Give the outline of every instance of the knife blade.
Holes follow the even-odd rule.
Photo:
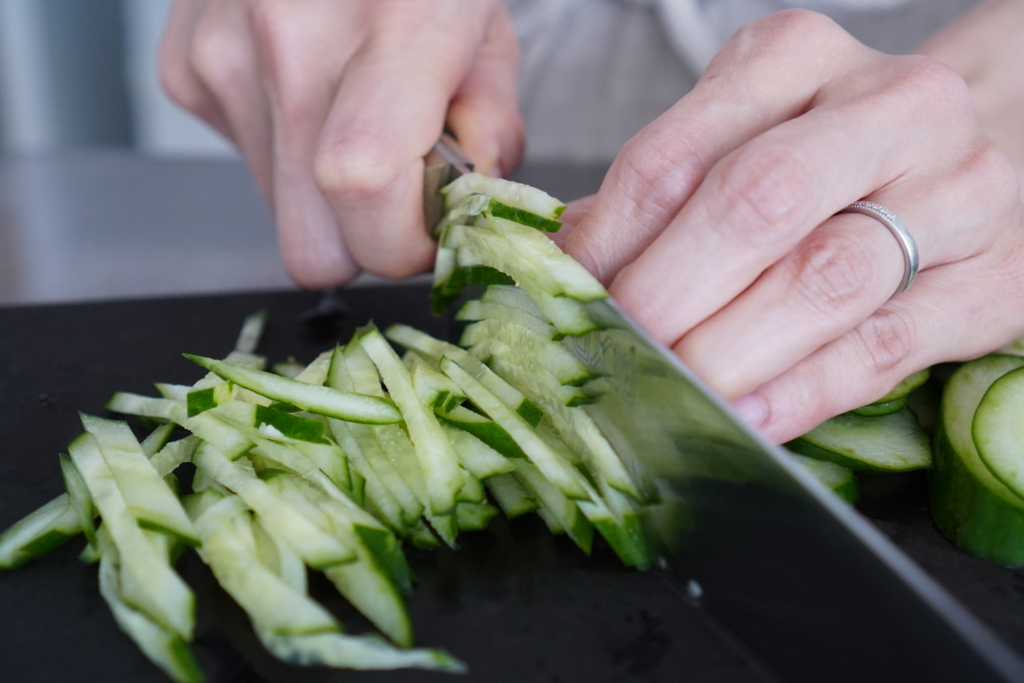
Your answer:
[[[1024,662],[871,524],[791,459],[790,455],[741,421],[732,409],[675,356],[648,335],[611,299],[586,305],[601,329],[579,338],[565,338],[566,347],[601,374],[597,400],[585,408],[626,461],[643,467],[664,494],[675,498],[678,553],[666,559],[673,581],[723,622],[760,659],[786,681],[1024,681]]]
[[[666,557],[669,576],[690,599],[697,599],[773,671],[788,681],[1024,681],[1024,662],[873,526],[777,447],[747,425],[681,361],[645,333],[612,299],[586,304],[600,330],[564,340],[566,347],[602,377],[587,387],[598,399],[584,407],[632,471],[652,487],[652,498],[661,498],[656,527],[666,547],[678,549]],[[472,168],[452,137],[445,133],[425,160],[424,208],[426,225],[433,228],[442,217],[443,200],[437,190]]]
[[[424,215],[424,223],[429,233],[433,233],[432,228],[437,225],[443,214],[444,200],[439,191],[443,187],[457,178],[473,171],[473,166],[451,133],[444,131],[424,159],[423,211]]]

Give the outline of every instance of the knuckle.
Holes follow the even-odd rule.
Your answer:
[[[864,364],[872,377],[889,377],[910,355],[914,346],[914,333],[912,325],[906,316],[893,308],[881,308],[859,325],[854,332]]]
[[[797,290],[814,309],[831,317],[838,317],[856,301],[871,278],[874,270],[874,264],[863,244],[856,236],[845,233],[835,233],[827,237],[813,238],[795,254],[794,275],[793,279]]]
[[[659,222],[667,222],[690,194],[702,175],[703,164],[697,151],[686,139],[652,140],[642,135],[626,143],[622,149],[616,164],[615,181],[630,205],[644,218]]]
[[[743,244],[758,247],[777,247],[791,242],[800,228],[804,215],[814,203],[814,190],[807,170],[791,149],[767,146],[741,153],[732,157],[716,175],[717,191],[711,193],[714,198],[716,213],[714,224],[718,230],[730,232],[729,237]]]
[[[344,205],[363,203],[377,197],[393,184],[400,172],[391,166],[378,151],[385,148],[377,135],[369,131],[351,131],[336,139],[320,146],[314,157],[314,177],[319,190],[333,202]]]
[[[206,15],[196,28],[195,38],[189,58],[191,69],[212,92],[222,93],[238,86],[249,66],[249,56],[229,29],[216,16]]]
[[[936,59],[920,55],[911,55],[900,58],[897,74],[898,82],[901,86],[901,97],[909,92],[921,111],[929,112],[932,117],[943,119],[956,119],[973,118],[973,101],[965,80],[951,68]]]
[[[1002,215],[1019,215],[1021,203],[1021,184],[1013,163],[1005,153],[986,139],[964,164],[963,170],[976,180],[974,185],[978,187],[983,205],[997,207]]]
[[[789,47],[796,41],[806,43],[808,39],[825,40],[833,40],[836,32],[845,33],[833,20],[823,14],[806,9],[792,8],[773,13],[763,18],[744,25],[737,31],[730,43],[761,51]]]

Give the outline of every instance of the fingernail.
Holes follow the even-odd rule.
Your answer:
[[[750,394],[738,400],[732,404],[732,408],[736,411],[740,418],[755,428],[761,427],[767,415],[767,409],[763,400],[753,394]]]

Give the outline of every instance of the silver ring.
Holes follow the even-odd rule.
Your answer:
[[[848,206],[838,213],[856,213],[866,215],[876,219],[886,227],[896,239],[903,251],[905,269],[903,280],[892,296],[896,296],[906,290],[914,280],[919,270],[919,252],[915,241],[904,223],[894,212],[879,204],[865,200],[860,200]]]

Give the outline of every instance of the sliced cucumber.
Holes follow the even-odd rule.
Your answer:
[[[961,549],[978,556],[1004,565],[1017,566],[1024,564],[1024,500],[1003,484],[981,460],[972,435],[972,427],[977,409],[989,387],[1004,374],[1024,366],[1024,357],[1005,355],[991,355],[962,365],[950,378],[944,388],[935,448],[935,470],[929,480],[929,499],[933,520],[941,532]]]
[[[543,415],[536,405],[468,352],[459,347],[437,339],[412,327],[401,325],[393,325],[384,332],[385,337],[405,347],[416,351],[435,362],[439,362],[442,356],[448,356],[470,373],[478,381],[506,405],[512,408],[532,426],[536,426]]]
[[[190,391],[186,394],[187,413],[190,418],[201,413],[226,403],[234,398],[236,393],[235,386],[229,382],[221,382],[213,386],[203,389],[198,389]]]
[[[178,635],[163,628],[144,614],[134,609],[124,602],[120,593],[118,576],[120,567],[116,547],[105,552],[100,560],[99,575],[99,586],[101,595],[107,603],[118,625],[139,647],[147,657],[177,683],[201,683],[205,678],[187,643]]]
[[[504,456],[468,431],[445,424],[444,429],[457,454],[462,465],[475,479],[484,480],[494,476],[514,471],[516,467],[515,463]]]
[[[247,505],[259,514],[261,522],[273,535],[284,540],[311,567],[321,569],[354,561],[356,556],[353,550],[345,546],[328,532],[290,506],[265,483],[236,463],[229,460],[210,444],[202,444],[194,455],[194,463],[221,485],[237,494]]]
[[[514,474],[502,474],[488,479],[484,484],[509,520],[538,509],[539,505],[537,498],[528,491]]]
[[[254,354],[258,346],[268,319],[267,310],[261,309],[247,316],[244,320],[235,344],[234,352],[238,354]]]
[[[855,475],[853,471],[835,463],[816,459],[793,452],[793,457],[805,468],[840,497],[850,503],[855,504],[859,499],[859,489]]]
[[[451,211],[468,199],[473,194],[486,195],[507,206],[524,210],[542,218],[554,221],[559,217],[566,207],[564,203],[533,187],[507,180],[485,176],[478,173],[470,173],[462,176],[440,190],[445,199],[446,210]]]
[[[116,392],[106,406],[107,410],[120,413],[169,420],[187,429],[201,439],[214,445],[227,457],[233,460],[239,458],[251,448],[254,444],[237,430],[211,415],[209,411],[191,418],[187,417],[187,410],[183,401],[142,396],[125,392]]]
[[[397,649],[376,636],[351,636],[334,633],[328,633],[299,636],[278,636],[256,629],[261,642],[274,656],[288,663],[305,666],[315,665],[362,670],[384,670],[404,668],[413,668],[460,673],[466,672],[466,666],[444,651],[431,649]]]
[[[65,492],[20,520],[0,534],[0,569],[13,569],[21,566],[33,559],[46,554],[82,531],[77,514],[71,504],[69,497]]]
[[[245,504],[236,496],[229,496],[211,506],[195,521],[203,539],[202,557],[211,569],[221,586],[246,612],[255,624],[274,634],[304,634],[340,631],[340,625],[324,608],[293,588],[261,563],[253,551],[253,544],[246,542],[245,533],[251,538],[252,530],[246,528],[251,524]]]
[[[144,454],[140,445],[126,423],[81,414],[82,423],[88,433],[93,436],[131,512],[142,527],[169,534],[189,545],[198,546],[200,542],[196,531],[177,498]]]
[[[467,432],[475,437],[505,458],[526,458],[526,454],[504,428],[491,419],[463,407],[459,407],[445,414],[439,414],[439,419],[447,425]]]
[[[193,593],[170,567],[166,558],[157,553],[134,518],[94,437],[86,432],[69,445],[69,455],[86,483],[91,497],[103,520],[103,528],[107,529],[120,554],[123,579],[126,583],[122,587],[125,601],[165,628],[187,641],[191,640],[195,617],[195,601]]]
[[[863,417],[847,414],[832,418],[810,432],[787,444],[790,450],[816,459],[830,461],[855,471],[880,472],[904,471],[930,467],[932,463],[931,449],[928,436],[921,428],[912,412],[907,408],[899,412],[877,417]]]
[[[564,494],[570,498],[584,500],[589,499],[587,492],[579,483],[573,470],[552,452],[550,448],[524,419],[499,400],[478,381],[453,361],[446,357],[441,360],[440,367],[442,371],[458,383],[474,403],[512,437],[531,461],[536,465],[548,480]]]
[[[417,394],[422,404],[432,409],[443,413],[448,412],[459,406],[465,401],[465,397],[458,386],[446,376],[439,372],[436,366],[430,364],[414,351],[409,350],[403,357],[403,361],[410,371]]]
[[[491,519],[499,513],[498,509],[486,502],[480,503],[461,503],[457,504],[455,514],[457,525],[460,531],[470,531],[483,530],[487,528]]]
[[[386,572],[378,565],[370,551],[364,547],[349,520],[329,516],[324,509],[317,506],[306,494],[308,490],[295,477],[282,476],[274,479],[271,485],[291,504],[322,526],[331,527],[341,540],[356,551],[357,558],[356,562],[327,569],[324,574],[352,604],[395,642],[405,647],[412,646],[412,626],[396,586]]]
[[[456,248],[459,266],[487,265],[506,274],[530,293],[530,288],[534,287],[552,296],[565,296],[583,302],[606,299],[607,293],[603,286],[575,261],[565,254],[544,235],[533,229],[499,218],[489,217],[478,221],[475,226],[451,226],[446,244]]]
[[[98,549],[98,543],[94,521],[96,515],[96,511],[84,480],[75,465],[67,455],[59,454],[62,475],[70,506],[74,511],[79,524],[87,539],[88,546]]]
[[[402,416],[394,404],[384,399],[357,394],[339,392],[327,387],[313,385],[268,373],[207,358],[186,354],[186,357],[231,382],[269,398],[296,406],[309,412],[358,423],[383,424],[401,422]]]
[[[567,498],[532,462],[518,463],[516,475],[546,511],[586,555],[591,553],[594,528],[574,500]]]
[[[850,411],[852,414],[864,417],[874,417],[886,415],[898,412],[907,406],[909,401],[909,395],[905,395],[889,401],[872,403]]]
[[[388,390],[400,409],[425,478],[431,513],[435,515],[445,515],[453,511],[458,493],[465,483],[466,479],[456,454],[433,412],[421,404],[407,369],[399,357],[376,328],[371,328],[359,334],[359,343],[373,361],[381,375]]]
[[[999,378],[988,388],[975,413],[972,428],[973,439],[980,458],[996,478],[1019,496],[1024,497],[1024,369],[1014,369]]]
[[[890,402],[906,396],[927,382],[931,374],[930,368],[925,368],[903,379],[891,390],[886,395],[874,402],[874,404],[882,404]]]

